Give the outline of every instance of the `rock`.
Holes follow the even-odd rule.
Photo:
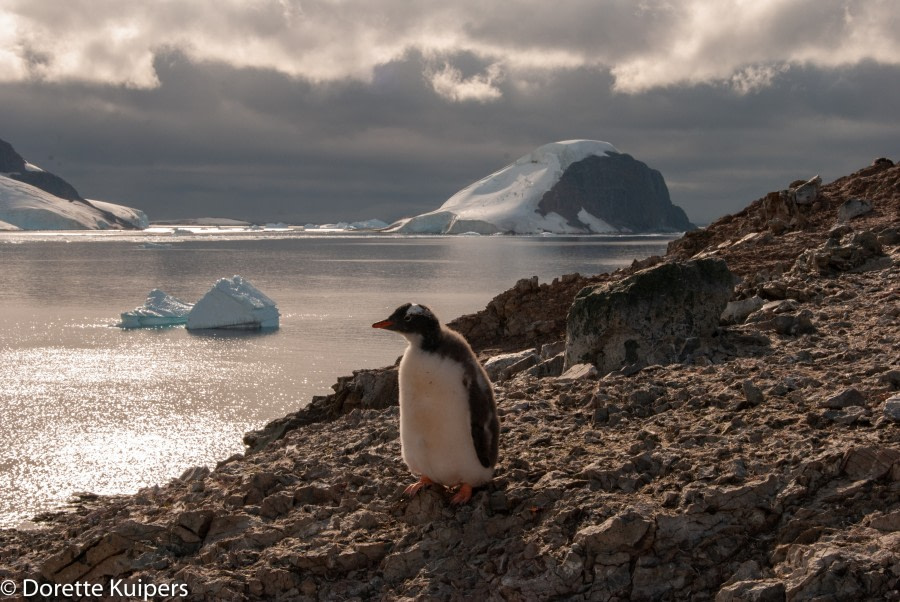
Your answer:
[[[771,579],[773,580],[749,581],[742,581],[724,587],[716,594],[715,602],[783,602],[785,598],[785,586],[782,581]]]
[[[760,405],[764,400],[764,396],[760,388],[751,380],[746,380],[742,382],[742,388],[746,401],[753,406]]]
[[[886,400],[884,404],[883,413],[887,418],[895,422],[900,422],[900,395],[894,395]]]
[[[179,478],[182,482],[201,481],[210,475],[210,469],[205,466],[195,466],[185,470]]]
[[[900,531],[900,509],[892,512],[882,513],[872,517],[869,523],[872,528],[887,532],[895,532]]]
[[[887,227],[878,232],[877,237],[878,242],[882,245],[895,245],[900,244],[900,229],[893,227]]]
[[[242,439],[247,448],[247,453],[257,452],[267,445],[282,438],[291,430],[317,422],[336,418],[355,409],[381,409],[398,404],[399,396],[398,371],[396,367],[353,371],[353,375],[340,377],[332,388],[336,391],[332,395],[317,397],[304,409],[268,423],[261,429],[247,432]]]
[[[872,212],[872,205],[867,201],[859,199],[849,199],[842,204],[838,210],[838,220],[841,222],[847,222],[854,218]]]
[[[538,357],[537,349],[534,348],[518,352],[498,355],[492,357],[484,363],[485,370],[492,381],[497,381],[506,379],[517,373],[533,366],[537,363]]]
[[[281,491],[268,496],[263,499],[260,505],[260,515],[267,518],[276,518],[287,513],[293,508],[295,499],[295,494],[291,492]]]
[[[729,324],[740,324],[744,322],[748,316],[763,307],[765,300],[758,296],[748,298],[729,302],[726,307],[721,316],[722,322]]]
[[[867,406],[865,397],[855,388],[849,388],[838,394],[822,400],[817,403],[817,407],[823,408],[840,409],[846,408],[850,406]]]
[[[879,382],[882,383],[895,390],[900,388],[900,370],[890,370],[883,374],[879,378]]]
[[[773,331],[779,334],[786,335],[797,335],[814,333],[816,329],[812,321],[813,313],[808,309],[802,310],[794,314],[769,312],[764,308],[748,317],[748,322],[755,324],[755,326],[764,331]]]
[[[525,373],[536,378],[558,377],[563,374],[565,359],[565,353],[559,353],[558,355],[546,360],[527,370]]]
[[[569,381],[595,379],[598,379],[598,372],[595,366],[586,363],[584,364],[576,364],[568,368],[562,375],[557,378],[558,381]]]
[[[588,287],[579,292],[568,314],[567,327],[566,368],[581,363],[594,363],[601,375],[641,360],[647,364],[665,364],[678,361],[678,353],[688,337],[709,337],[716,329],[734,286],[733,276],[723,261],[715,259],[702,259],[681,263],[667,263],[641,271],[614,284]]]
[[[831,238],[818,248],[805,251],[797,259],[794,270],[809,271],[821,274],[832,272],[848,271],[863,265],[869,260],[883,255],[883,249],[875,234],[870,231],[864,231],[845,235],[839,242]]]
[[[554,358],[560,354],[565,352],[566,343],[564,339],[556,342],[542,345],[540,351],[540,360],[546,360]]]
[[[799,205],[811,205],[818,199],[822,182],[821,177],[817,175],[809,180],[789,189],[789,196]]]
[[[574,541],[584,549],[589,556],[609,556],[622,552],[634,556],[640,550],[647,547],[652,541],[653,522],[635,511],[630,511],[610,518],[601,524],[586,527],[578,531],[575,535]]]
[[[900,480],[900,470],[897,469],[897,465],[900,460],[900,450],[889,448],[858,447],[848,450],[844,455],[841,466],[844,473],[854,480],[876,480],[889,475],[892,480]]]

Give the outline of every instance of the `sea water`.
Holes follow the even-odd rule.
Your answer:
[[[429,305],[443,321],[482,309],[490,299],[521,279],[537,275],[543,283],[566,273],[598,274],[630,264],[635,259],[663,253],[670,237],[414,237],[288,233],[253,235],[217,231],[184,237],[147,233],[1,233],[0,241],[0,527],[20,525],[38,512],[60,508],[76,491],[103,494],[128,493],[172,479],[191,466],[210,465],[242,450],[242,434],[309,403],[313,395],[327,394],[337,377],[359,368],[389,365],[403,352],[404,340],[370,328],[404,301]],[[220,278],[241,275],[279,304],[282,327],[272,333],[191,333],[182,328],[124,330],[116,327],[119,314],[142,304],[151,288],[161,289],[185,301],[196,302]]]

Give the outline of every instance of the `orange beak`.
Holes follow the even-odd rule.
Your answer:
[[[372,328],[387,329],[395,324],[390,320],[383,320],[372,324]]]

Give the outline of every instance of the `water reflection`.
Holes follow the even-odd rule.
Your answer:
[[[36,241],[22,236],[23,244],[0,244],[5,286],[0,289],[0,415],[0,525],[8,525],[60,503],[79,490],[107,493],[127,492],[177,476],[192,465],[209,464],[242,450],[241,434],[307,403],[313,395],[328,393],[336,377],[358,368],[391,364],[403,352],[403,340],[378,336],[369,326],[407,299],[430,305],[444,321],[482,308],[491,298],[520,279],[538,275],[543,282],[568,272],[598,273],[628,264],[635,258],[663,252],[668,239],[628,238],[472,238],[320,237],[243,240],[222,238],[182,241],[165,249],[138,249],[133,238],[100,236]],[[241,274],[278,303],[282,327],[276,331],[231,334],[218,331],[189,334],[183,327],[124,331],[113,327],[122,312],[141,305],[151,288],[159,288],[186,301],[196,301],[220,278]]]

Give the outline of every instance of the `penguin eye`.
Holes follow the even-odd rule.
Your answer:
[[[406,322],[410,322],[412,320],[412,316],[410,315],[406,315],[404,319]]]

